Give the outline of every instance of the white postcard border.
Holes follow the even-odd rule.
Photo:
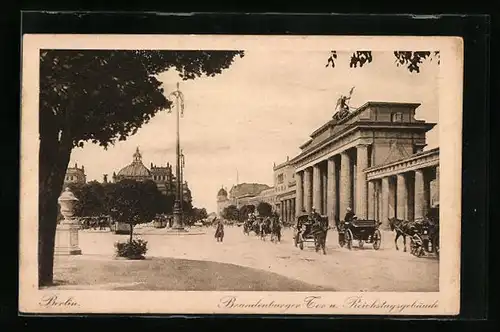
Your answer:
[[[22,96],[20,235],[19,310],[24,313],[107,313],[204,314],[277,314],[435,315],[455,315],[459,313],[460,291],[461,169],[463,62],[463,40],[456,37],[291,36],[171,35],[66,35],[41,34],[24,36],[22,47]],[[439,92],[440,188],[441,251],[439,292],[432,293],[372,292],[355,293],[335,292],[180,292],[140,291],[39,290],[37,280],[38,182],[38,121],[39,49],[192,49],[229,50],[268,49],[294,50],[301,49],[325,51],[325,59],[333,46],[338,51],[368,49],[373,51],[402,50],[439,50],[441,58]],[[43,300],[51,296],[57,296],[65,305],[48,307],[43,305]]]

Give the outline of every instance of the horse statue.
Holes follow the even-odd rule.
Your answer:
[[[395,218],[390,218],[388,219],[391,230],[396,232],[395,241],[394,239],[396,251],[397,250],[399,250],[397,242],[402,235],[403,239],[403,243],[404,247],[403,251],[405,252],[407,251],[406,244],[406,237],[408,236],[412,236],[414,232],[414,231],[413,227],[409,221],[407,221]]]
[[[217,242],[223,242],[224,234],[224,225],[220,220],[217,224],[215,233],[215,237]]]

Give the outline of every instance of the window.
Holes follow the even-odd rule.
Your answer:
[[[399,113],[393,113],[391,116],[391,121],[394,122],[402,122],[403,120],[403,114],[398,112]]]
[[[279,174],[278,177],[278,182],[279,184],[283,183],[284,179],[282,178],[284,178],[283,174]]]

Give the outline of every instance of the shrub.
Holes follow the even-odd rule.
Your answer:
[[[116,253],[117,257],[124,257],[130,259],[144,259],[144,256],[147,251],[147,241],[140,239],[133,239],[132,241],[122,242],[115,242]]]

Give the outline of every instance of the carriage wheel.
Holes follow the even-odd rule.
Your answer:
[[[350,230],[347,230],[345,233],[345,241],[348,249],[351,250],[352,248],[352,240],[353,242],[352,234]]]
[[[364,244],[364,240],[359,240],[359,244],[358,242],[359,248],[363,248]]]
[[[345,243],[345,234],[343,234],[339,233],[339,240],[338,238],[339,244],[341,248],[344,247]]]
[[[415,235],[415,236],[411,238],[411,254],[412,254],[417,257],[421,257],[423,253],[422,241],[420,237],[417,235]]]
[[[373,247],[375,250],[379,250],[381,245],[381,232],[377,229],[374,234],[373,237]]]

